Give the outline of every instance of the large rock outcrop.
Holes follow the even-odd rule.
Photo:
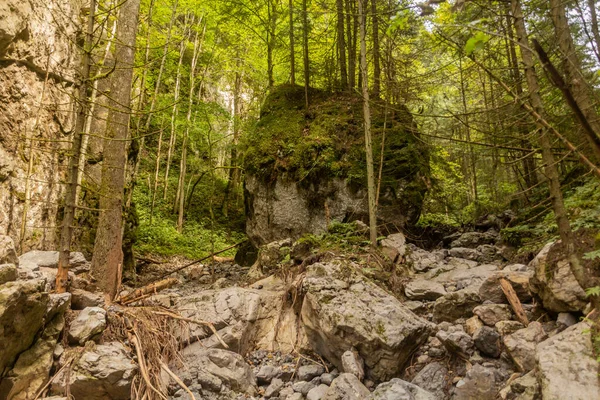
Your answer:
[[[75,47],[81,4],[80,0],[34,0],[30,1],[4,0],[0,3],[0,205],[0,231],[5,232],[16,240],[20,235],[22,217],[27,221],[22,249],[52,247],[55,239],[58,207],[61,198],[62,180],[67,158],[63,156],[67,146],[66,140],[73,127],[73,95],[75,88],[77,65],[80,56]],[[27,177],[29,180],[30,200],[25,215]],[[35,138],[31,152],[29,138]],[[33,167],[28,173],[30,157]]]
[[[260,119],[255,128],[244,140],[246,181],[247,232],[252,241],[258,245],[289,237],[298,238],[304,233],[323,233],[331,222],[367,219],[366,173],[361,98],[353,94],[333,94],[311,89],[311,104],[308,113],[304,110],[304,91],[302,87],[286,85],[274,89],[263,105]],[[419,139],[415,124],[405,107],[394,106],[394,111],[387,114],[383,175],[378,212],[378,218],[398,227],[418,221],[429,174],[428,151]],[[379,152],[386,107],[376,101],[372,116],[375,154]]]

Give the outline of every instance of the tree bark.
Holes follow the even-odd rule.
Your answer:
[[[122,241],[122,216],[124,189],[124,169],[127,158],[127,144],[129,137],[129,125],[131,113],[130,101],[135,57],[135,45],[138,23],[140,0],[128,0],[123,2],[119,14],[115,50],[115,56],[116,68],[112,76],[110,108],[105,139],[100,198],[100,214],[91,267],[92,274],[98,282],[98,287],[112,300],[115,296],[119,285],[123,260]]]
[[[337,12],[337,37],[338,57],[340,69],[341,89],[345,91],[348,87],[348,78],[346,64],[346,46],[345,42],[344,21],[344,7],[343,0],[336,0]]]
[[[276,26],[277,16],[275,8],[275,2],[272,0],[267,0],[267,12],[268,16],[267,29],[267,55],[268,77],[268,87],[271,88],[274,86],[274,77],[273,75],[274,71],[273,52],[275,44],[276,34]]]
[[[82,135],[85,126],[85,122],[89,107],[87,93],[88,91],[93,40],[94,24],[96,5],[96,0],[90,0],[89,15],[88,14],[87,26],[78,96],[78,108],[76,122],[72,140],[68,171],[68,176],[65,194],[64,216],[62,221],[58,267],[56,278],[56,289],[57,293],[62,293],[66,292],[68,284],[68,274],[69,262],[77,193],[77,178],[80,167],[79,163],[82,141]]]
[[[354,20],[355,21],[357,17],[352,17],[353,13],[353,9],[352,4],[353,0],[345,0],[346,16],[347,46],[348,44],[348,84],[350,89],[354,89],[356,80],[356,57],[356,39],[353,32],[356,32]]]
[[[365,145],[367,169],[368,201],[370,234],[370,240],[373,247],[377,247],[377,233],[376,200],[373,158],[371,130],[371,118],[369,100],[367,63],[366,56],[366,25],[365,6],[366,0],[358,0],[359,9],[360,31],[360,67],[362,79],[363,112],[364,116]]]
[[[599,62],[600,60],[600,32],[598,22],[596,7],[596,0],[587,0],[588,8],[590,13],[592,34],[594,39],[596,52],[595,52]]]

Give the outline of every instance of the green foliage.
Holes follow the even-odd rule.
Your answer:
[[[600,296],[600,286],[597,286],[593,287],[585,289],[586,294],[588,297],[595,296]]]
[[[490,36],[480,31],[477,31],[474,36],[468,39],[465,45],[464,50],[467,55],[471,55],[475,52],[477,52],[483,49],[486,43],[490,40]]]

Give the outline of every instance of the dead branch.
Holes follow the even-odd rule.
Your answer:
[[[529,321],[527,317],[519,299],[511,284],[505,279],[501,278],[499,281],[502,289],[514,312],[518,320],[526,327],[529,325]]]
[[[126,305],[136,301],[140,300],[158,292],[159,291],[173,286],[179,282],[176,278],[168,278],[163,280],[156,282],[151,283],[141,288],[139,288],[128,294],[120,298],[119,301],[121,304]]]

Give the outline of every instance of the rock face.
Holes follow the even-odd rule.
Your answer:
[[[137,371],[137,365],[132,362],[127,354],[126,349],[118,342],[95,346],[85,350],[81,356],[71,369],[68,375],[70,392],[75,400],[125,400],[130,398],[131,382]],[[51,387],[51,394],[64,395],[67,387],[67,373],[65,369],[55,379]]]
[[[308,267],[306,276],[303,283],[306,293],[302,307],[301,316],[309,343],[315,350],[341,369],[341,357],[344,352],[354,347],[365,361],[366,375],[378,380],[384,380],[398,373],[416,347],[427,339],[431,329],[428,323],[414,314],[395,298],[364,278],[354,270],[355,266],[341,261],[334,261],[329,263],[316,263]]]
[[[106,326],[106,312],[103,308],[97,307],[87,307],[79,313],[76,319],[72,321],[68,334],[68,339],[71,344],[76,344],[83,345],[87,341],[91,339],[95,336],[103,332]]]
[[[541,384],[541,392],[543,400],[559,400],[568,399],[579,400],[600,398],[600,385],[598,381],[598,364],[593,355],[589,323],[581,322],[568,328],[564,331],[537,345],[535,360],[539,374],[539,380]]]
[[[16,241],[20,236],[21,218],[26,218],[25,240],[21,249],[52,247],[55,239],[57,211],[61,196],[61,166],[66,165],[66,158],[58,158],[66,148],[65,133],[71,132],[73,124],[73,97],[76,65],[79,61],[79,53],[75,50],[76,35],[79,25],[80,2],[76,0],[23,1],[17,0],[3,0],[0,5],[0,59],[4,60],[0,66],[0,205],[0,231],[5,232]],[[26,178],[29,174],[30,180],[31,201],[28,205],[27,215],[24,214]],[[34,143],[33,154],[29,154],[29,142],[22,140],[24,136],[43,140]],[[47,71],[50,72],[43,99],[40,99]],[[33,167],[28,175],[28,157],[33,157]],[[61,10],[54,13],[48,10]]]
[[[517,331],[510,335],[504,337],[503,339],[506,350],[520,370],[525,372],[529,371],[535,367],[535,349],[536,345],[547,337],[542,325],[538,322],[535,321],[530,323],[528,327]]]
[[[585,292],[577,282],[570,269],[570,265],[566,259],[550,260],[549,254],[554,251],[558,251],[558,242],[547,244],[531,262],[529,266],[534,270],[534,276],[531,282],[533,292],[538,294],[542,300],[544,307],[550,311],[559,312],[577,312],[583,310],[587,302]]]
[[[359,219],[366,220],[369,212],[365,194],[367,190],[364,163],[361,124],[362,119],[361,98],[353,94],[329,93],[311,90],[310,120],[305,118],[303,87],[286,85],[273,88],[262,107],[260,120],[252,131],[243,139],[247,220],[247,234],[254,244],[258,245],[289,237],[295,239],[306,233],[323,233],[332,221],[347,222]],[[418,139],[417,127],[407,109],[400,105],[395,105],[395,113],[388,125],[378,217],[393,227],[392,223],[399,227],[417,222],[427,187],[424,178],[429,175],[429,158],[427,149]],[[374,107],[372,118],[374,126],[384,122],[383,107]],[[374,129],[374,140],[378,140],[379,131]]]

